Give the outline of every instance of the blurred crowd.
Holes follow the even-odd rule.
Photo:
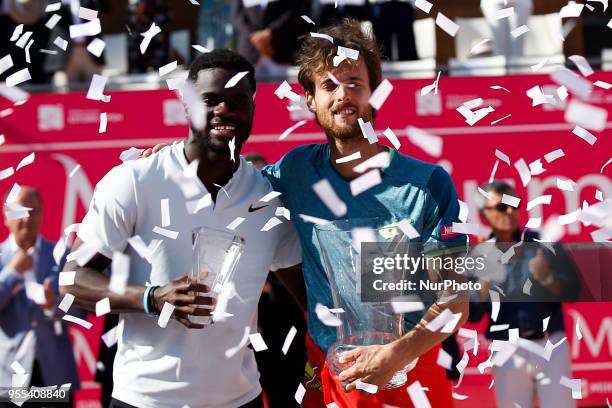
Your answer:
[[[188,4],[198,16],[189,17],[194,24],[185,24],[185,15],[177,16],[177,7],[187,6],[168,0],[129,0],[125,3],[108,0],[62,0],[58,11],[46,12],[46,6],[54,2],[47,0],[0,0],[0,56],[12,55],[15,66],[6,72],[0,71],[0,80],[19,69],[29,66],[33,84],[49,83],[59,71],[68,82],[87,82],[93,73],[100,74],[105,66],[105,53],[108,60],[112,48],[123,48],[112,55],[115,60],[118,52],[125,54],[126,73],[143,73],[156,70],[175,59],[180,66],[186,64],[196,52],[189,44],[198,44],[206,49],[229,48],[237,50],[255,65],[259,76],[283,77],[288,66],[295,63],[294,57],[300,43],[300,37],[343,17],[351,17],[362,21],[366,28],[372,30],[383,49],[386,59],[392,61],[408,61],[432,57],[432,55],[419,55],[414,26],[417,17],[431,17],[431,30],[435,30],[434,14],[427,16],[423,6],[417,8],[412,0],[201,0],[198,7],[195,0]],[[510,32],[526,25],[534,10],[534,0],[480,0],[480,18],[488,25],[486,38],[468,39],[471,49],[468,56],[501,55],[508,57],[519,57],[525,54],[525,35],[512,38]],[[79,13],[79,6],[97,11],[102,27],[101,33],[95,36],[70,38],[69,26],[88,22]],[[118,27],[126,36],[125,42],[109,44],[104,53],[92,53],[87,47],[94,40],[116,32]],[[589,35],[590,20],[600,19],[596,22],[600,28],[606,16],[601,4],[593,3],[591,13],[584,13],[584,34]],[[140,49],[144,34],[153,24],[161,30],[151,41],[145,52]],[[585,38],[583,48],[600,48],[588,51],[599,55],[607,40],[589,41]],[[189,33],[181,46],[172,43],[171,35],[181,29]],[[31,64],[27,64],[23,56],[29,38],[22,37],[32,32]],[[498,13],[509,6],[515,8],[511,18],[499,18]],[[114,21],[119,14],[126,23],[124,28]],[[15,37],[15,28],[23,23],[22,35]],[[58,23],[50,24],[53,13],[61,16]],[[457,21],[463,16],[450,14],[446,16]],[[68,40],[66,45],[57,42],[58,38]],[[564,26],[563,30],[569,32],[573,26]],[[117,6],[126,7],[123,12],[116,10]],[[557,47],[564,47],[560,40]]]

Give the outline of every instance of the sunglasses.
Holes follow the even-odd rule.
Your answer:
[[[493,210],[493,209],[500,212],[507,212],[507,210],[509,207],[513,209],[517,209],[521,206],[517,207],[513,207],[507,204],[503,203],[499,203],[494,206],[489,206],[484,208],[488,210]]]

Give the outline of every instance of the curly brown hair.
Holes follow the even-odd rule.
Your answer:
[[[354,19],[346,18],[317,32],[321,34],[326,34],[334,38],[334,44],[322,38],[313,37],[309,34],[305,37],[298,56],[298,61],[300,68],[298,75],[298,82],[306,92],[314,94],[315,88],[315,75],[333,69],[333,58],[337,53],[337,47],[341,46],[354,49],[359,51],[359,60],[364,59],[368,72],[370,89],[373,91],[382,81],[382,53],[373,33],[362,30],[361,23]],[[357,64],[357,60],[347,59],[341,63]]]

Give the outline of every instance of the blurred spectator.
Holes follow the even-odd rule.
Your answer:
[[[0,267],[0,385],[5,386],[12,384],[14,370],[10,365],[17,360],[24,368],[29,377],[23,386],[47,386],[71,383],[71,393],[79,388],[79,380],[72,350],[66,328],[59,316],[57,308],[58,302],[58,278],[62,265],[56,265],[53,252],[56,243],[48,241],[39,235],[43,214],[43,205],[38,191],[29,187],[22,187],[13,203],[31,209],[28,217],[13,220],[9,220],[5,213],[5,224],[11,235],[1,246]],[[56,406],[71,406],[68,404],[57,404]],[[5,211],[9,204],[5,204]]]
[[[131,31],[128,40],[128,69],[129,73],[144,73],[151,69],[157,69],[169,62],[169,40],[168,25],[171,17],[165,0],[129,0],[128,7],[128,26]],[[161,32],[153,37],[145,53],[140,53],[140,45],[143,38],[142,34],[151,28],[153,22],[161,29]]]
[[[352,18],[362,21],[371,21],[371,12],[369,4],[367,0],[338,0],[338,7],[335,6],[336,0],[312,0],[311,13],[311,17],[319,28],[329,25],[334,21],[338,21],[345,17]]]
[[[407,0],[370,0],[372,4],[372,23],[375,36],[377,40],[383,47],[383,51],[387,59],[393,61],[415,60],[418,59],[413,25],[415,18],[415,10],[413,4]]]
[[[220,48],[232,48],[232,24],[231,19],[232,7],[231,2],[224,0],[201,0],[198,28],[198,38],[199,44],[209,49]]]
[[[299,34],[306,29],[307,24],[299,17],[306,12],[306,3],[302,0],[277,0],[273,1],[249,0],[234,0],[233,16],[235,33],[237,41],[237,51],[255,65],[257,75],[279,75],[283,74],[288,65],[295,61],[293,57],[297,51]]]
[[[481,9],[485,18],[490,26],[493,36],[493,55],[503,55],[507,57],[518,57],[524,55],[524,49],[525,35],[515,38],[511,35],[511,31],[523,25],[527,25],[528,19],[533,10],[533,0],[481,0]],[[512,16],[508,18],[497,18],[497,12],[502,9],[514,7],[514,12]]]
[[[304,339],[306,335],[305,315],[295,302],[293,298],[274,273],[269,274],[258,305],[258,329],[266,341],[268,349],[255,354],[261,376],[260,381],[265,393],[269,408],[282,408],[295,406],[295,391],[298,385],[303,378],[306,361],[306,348]],[[260,154],[252,152],[243,156],[259,169],[268,164],[265,158]],[[287,355],[283,355],[280,351],[287,335],[292,326],[298,330]]]
[[[50,76],[44,69],[45,54],[40,52],[40,48],[47,48],[51,32],[45,26],[46,21],[43,17],[45,12],[46,1],[40,0],[0,0],[0,58],[10,54],[14,64],[12,68],[0,74],[0,81],[5,81],[6,77],[25,68],[29,69],[31,80],[27,83],[36,84],[48,83]],[[25,45],[19,48],[17,44],[22,36],[27,35],[28,32],[32,32],[31,37],[25,42],[34,41],[29,51],[31,63],[27,64],[24,54]],[[22,35],[11,41],[14,30],[19,24],[24,24]]]
[[[538,236],[534,231],[521,231],[518,209],[501,202],[503,194],[517,196],[516,191],[507,183],[495,180],[480,187],[491,196],[485,200],[481,195],[481,213],[492,229],[492,244],[504,253],[513,245],[521,240],[531,244],[515,247],[515,253],[505,266],[506,274],[502,282],[498,282],[505,298],[511,300],[501,303],[496,321],[489,320],[486,337],[495,340],[508,340],[509,334],[508,330],[491,331],[491,324],[508,325],[510,329],[518,329],[519,336],[544,348],[547,342],[556,344],[565,337],[561,303],[555,299],[575,300],[579,291],[579,283],[574,264],[559,245],[555,245],[556,256],[549,255],[549,249],[535,248],[533,242]],[[549,361],[542,356],[519,347],[502,366],[492,365],[497,404],[498,408],[534,407],[537,398],[541,407],[576,407],[570,389],[560,384],[561,376],[572,378],[568,342],[561,342],[553,351]],[[489,295],[490,282],[481,280],[482,287],[477,296],[479,302],[471,304],[469,320],[475,322],[480,320],[485,313],[491,314]],[[528,278],[532,283],[529,294],[523,293],[523,288]],[[532,296],[552,300],[547,302],[532,302]],[[542,321],[549,317],[548,328],[544,330]]]

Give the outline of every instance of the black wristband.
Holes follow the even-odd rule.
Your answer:
[[[147,301],[148,305],[148,309],[155,315],[159,315],[159,312],[155,306],[154,297],[153,298],[154,293],[159,287],[160,286],[155,286],[150,290],[149,295]]]

